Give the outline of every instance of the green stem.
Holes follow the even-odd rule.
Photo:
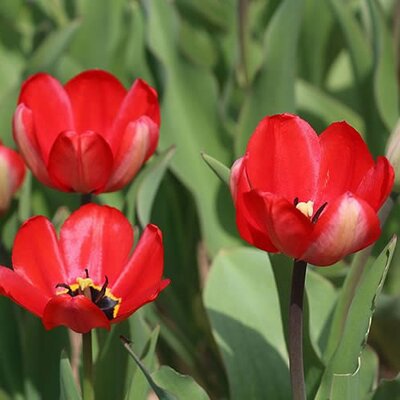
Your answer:
[[[86,194],[81,194],[81,206],[85,205],[91,202],[92,202],[92,194],[90,193],[84,193]]]
[[[292,396],[292,400],[305,400],[306,396],[303,361],[303,304],[305,281],[307,262],[300,260],[294,260],[292,279],[292,283],[291,296],[289,310],[289,355]]]
[[[82,334],[83,363],[83,400],[94,400],[94,389],[93,372],[92,349],[92,338],[91,331],[87,332],[89,333]]]

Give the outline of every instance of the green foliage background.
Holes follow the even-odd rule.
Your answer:
[[[208,395],[189,378],[180,378],[173,370],[157,367],[161,362],[195,378],[212,399],[289,399],[290,395],[285,329],[287,293],[291,281],[288,260],[246,247],[236,233],[234,211],[227,186],[214,175],[201,157],[202,151],[228,166],[243,153],[247,140],[263,115],[293,111],[309,121],[319,133],[331,122],[344,119],[361,132],[374,155],[382,154],[399,117],[399,74],[400,2],[393,0],[4,0],[0,1],[0,135],[4,143],[12,147],[11,121],[21,83],[31,74],[44,70],[64,82],[83,70],[98,67],[113,72],[127,88],[139,76],[158,89],[162,110],[162,122],[158,152],[130,186],[121,192],[99,196],[96,201],[118,207],[138,228],[137,233],[150,221],[159,225],[164,233],[166,257],[165,274],[173,282],[154,305],[147,306],[128,321],[113,328],[112,333],[97,332],[95,347],[96,373],[96,399],[146,399],[148,384],[129,358],[117,336],[129,336],[156,381],[181,399],[206,399]],[[396,380],[378,384],[380,378],[394,378],[400,369],[400,251],[393,253],[393,241],[374,265],[373,261],[394,233],[399,232],[400,211],[395,203],[380,240],[364,260],[351,257],[327,269],[310,269],[307,282],[308,316],[306,327],[306,373],[309,398],[366,399],[400,399],[400,381]],[[68,392],[74,381],[65,349],[70,357],[75,353],[68,332],[63,327],[46,333],[40,322],[4,298],[0,298],[0,399],[33,399],[79,398],[78,391]],[[2,262],[9,266],[13,239],[20,223],[31,215],[45,214],[59,227],[68,214],[79,206],[79,196],[48,190],[29,176],[12,208],[1,222]],[[366,348],[364,341],[374,307],[376,311]],[[392,254],[393,258],[381,296],[375,301],[376,294],[381,290]]]

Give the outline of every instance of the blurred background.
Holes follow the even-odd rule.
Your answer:
[[[122,209],[139,232],[150,221],[159,225],[165,235],[165,274],[173,282],[154,305],[147,306],[128,321],[113,328],[111,333],[97,332],[96,357],[96,387],[98,399],[146,399],[147,385],[129,360],[117,336],[122,333],[132,339],[136,353],[146,357],[149,370],[161,362],[194,377],[213,399],[284,399],[290,397],[282,322],[274,282],[263,282],[253,265],[269,261],[263,252],[249,252],[236,232],[234,211],[228,187],[214,175],[201,156],[202,151],[229,166],[243,153],[248,139],[259,121],[265,115],[286,112],[297,113],[310,122],[318,133],[334,121],[345,120],[361,133],[375,156],[385,154],[386,143],[399,117],[400,0],[9,0],[0,0],[0,137],[5,144],[14,147],[11,122],[21,84],[28,76],[39,71],[49,72],[63,83],[85,69],[99,68],[113,72],[127,88],[140,76],[157,89],[162,109],[162,122],[158,151],[131,185],[120,192],[99,196],[96,201]],[[66,328],[45,332],[39,320],[29,315],[5,298],[0,298],[0,399],[54,399],[59,397],[59,362],[61,350],[65,347],[72,358],[77,355]],[[400,366],[400,254],[397,250],[376,310],[369,338],[371,364],[376,378],[397,376]],[[0,223],[2,264],[11,265],[10,252],[15,234],[22,221],[32,215],[45,214],[59,226],[69,213],[79,206],[79,196],[49,190],[29,175],[18,197]],[[349,259],[327,269],[314,269],[311,274],[310,319],[318,326],[313,338],[322,347],[337,292],[348,272]],[[382,237],[373,250],[372,258],[381,251],[393,233],[399,232],[400,210],[396,203],[386,223]],[[155,357],[148,336],[158,324],[161,328]],[[256,298],[267,289],[270,297]],[[277,396],[277,385],[287,387]],[[259,316],[267,318],[252,325]]]

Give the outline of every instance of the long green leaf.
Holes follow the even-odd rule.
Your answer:
[[[273,114],[283,112],[295,112],[296,57],[303,9],[303,0],[283,0],[269,23],[266,34],[264,64],[248,92],[240,115],[235,146],[236,155],[243,154],[248,140],[261,118],[268,114]]]
[[[77,32],[81,24],[79,20],[70,23],[64,27],[48,35],[42,44],[35,52],[27,65],[28,65],[27,74],[31,74],[45,70],[51,70],[70,44]]]
[[[76,385],[73,375],[71,367],[67,354],[63,351],[61,355],[60,364],[60,400],[81,400],[81,396]]]
[[[201,159],[200,151],[206,151],[212,154],[223,163],[228,164],[228,153],[222,144],[221,131],[221,125],[218,119],[218,93],[215,79],[209,70],[197,67],[183,61],[178,50],[177,43],[180,26],[178,17],[172,5],[165,0],[155,0],[150,2],[144,1],[149,18],[148,25],[148,38],[151,51],[160,60],[162,68],[165,72],[164,79],[162,110],[162,124],[160,136],[161,149],[175,144],[177,148],[176,154],[171,163],[172,170],[191,192],[194,196],[199,213],[201,226],[208,250],[211,254],[215,254],[222,246],[231,245],[236,242],[221,223],[222,218],[217,214],[217,202],[220,183],[212,177]]]
[[[374,31],[373,39],[374,39],[375,60],[374,77],[374,91],[377,107],[389,133],[394,128],[399,116],[399,91],[396,67],[395,50],[392,36],[388,28],[382,11],[379,7],[379,3],[375,0],[368,0],[369,7]]]
[[[231,400],[256,399],[290,399],[290,389],[287,352],[284,337],[278,293],[270,263],[266,253],[253,249],[241,247],[236,249],[220,252],[214,259],[204,292],[204,302],[211,322],[213,333],[222,355],[227,372],[230,390]]]
[[[338,344],[335,351],[328,362],[316,399],[320,400],[328,398],[331,391],[334,375],[353,375],[359,367],[360,359],[360,355],[365,345],[368,335],[377,297],[381,291],[393,253],[396,243],[395,236],[388,244],[374,263],[367,265],[353,297],[343,329],[336,333],[339,337]]]

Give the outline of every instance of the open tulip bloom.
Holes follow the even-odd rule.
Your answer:
[[[9,297],[17,303],[42,319],[47,330],[63,324],[79,333],[85,333],[96,327],[109,329],[111,324],[125,319],[143,305],[156,299],[158,295],[169,283],[168,279],[163,280],[163,248],[161,232],[155,225],[147,225],[132,255],[130,255],[133,244],[133,229],[122,213],[112,207],[90,204],[80,208],[67,219],[61,228],[59,239],[50,221],[42,216],[33,217],[23,224],[16,236],[12,254],[13,270],[0,266],[0,293]]]
[[[63,86],[53,77],[44,73],[39,73],[31,77],[23,84],[13,122],[14,137],[27,164],[38,180],[47,185],[62,191],[71,191],[83,193],[95,193],[116,191],[125,186],[134,176],[142,165],[154,152],[158,143],[160,116],[157,93],[142,80],[136,80],[128,92],[115,77],[108,72],[97,70],[89,70],[78,75]]]
[[[271,252],[282,252],[294,258],[320,266],[331,265],[349,254],[366,247],[378,239],[381,230],[377,212],[390,194],[394,178],[393,168],[385,157],[379,157],[375,163],[359,133],[345,122],[332,123],[319,137],[308,123],[295,115],[282,114],[264,118],[259,124],[249,142],[244,157],[236,161],[231,172],[231,190],[235,204],[238,230],[244,239],[258,248]]]

